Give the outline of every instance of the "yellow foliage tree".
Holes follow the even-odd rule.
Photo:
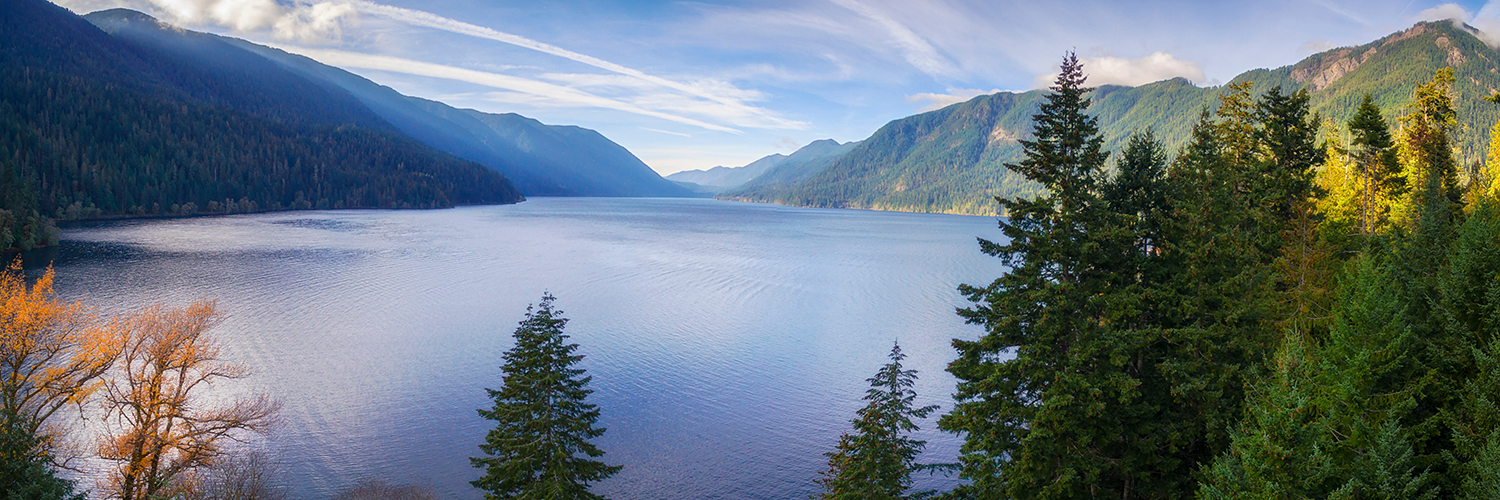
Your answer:
[[[1500,121],[1497,122],[1491,131],[1491,139],[1487,154],[1486,161],[1482,170],[1482,174],[1478,180],[1481,184],[1472,188],[1482,197],[1486,197],[1492,200],[1500,199]]]
[[[58,300],[53,293],[54,272],[50,269],[36,282],[28,286],[18,258],[0,272],[0,411],[20,418],[22,427],[40,440],[43,453],[55,459],[67,428],[52,417],[69,404],[81,408],[84,402],[102,386],[102,377],[118,358],[123,346],[122,332],[101,324],[96,314],[77,302],[68,303]]]
[[[1347,159],[1341,145],[1334,139],[1328,140],[1326,160],[1317,173],[1316,183],[1323,193],[1316,201],[1317,212],[1323,215],[1319,230],[1325,234],[1340,237],[1357,232],[1361,216],[1361,181],[1354,163]]]
[[[273,421],[280,405],[263,395],[236,399],[215,398],[220,404],[208,404],[203,395],[215,382],[243,377],[249,372],[242,366],[221,360],[219,346],[207,332],[222,319],[212,301],[200,301],[178,310],[155,304],[136,315],[116,322],[129,335],[116,372],[105,385],[105,405],[115,435],[100,446],[100,456],[118,464],[106,483],[109,490],[121,500],[138,500],[173,497],[190,493],[192,472],[209,465],[226,454],[225,446],[243,431],[261,431]]]

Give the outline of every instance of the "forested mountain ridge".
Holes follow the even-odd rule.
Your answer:
[[[512,113],[497,114],[456,108],[440,102],[408,96],[344,70],[277,49],[231,38],[226,40],[324,86],[347,91],[403,133],[445,152],[483,164],[507,176],[528,196],[692,196],[691,191],[663,178],[626,149],[594,130],[573,126],[547,125],[533,119]]]
[[[792,185],[747,196],[724,195],[720,197],[802,206],[995,215],[994,196],[1035,196],[1039,189],[1002,166],[1021,158],[1018,140],[1031,135],[1029,121],[1045,91],[1019,93],[1000,93],[980,96],[965,102],[888,123],[853,150],[813,176]],[[1338,126],[1352,115],[1364,93],[1371,94],[1389,121],[1402,113],[1414,88],[1439,68],[1453,67],[1459,127],[1456,143],[1466,164],[1482,156],[1491,126],[1500,118],[1500,110],[1478,99],[1500,89],[1500,53],[1476,37],[1472,28],[1445,22],[1420,22],[1411,28],[1363,45],[1323,51],[1287,67],[1246,71],[1229,83],[1252,82],[1253,96],[1279,85],[1287,93],[1306,88],[1311,95],[1311,110]],[[1200,88],[1180,78],[1134,87],[1102,86],[1091,92],[1089,114],[1098,118],[1107,151],[1119,151],[1130,135],[1150,128],[1173,153],[1186,142],[1201,113],[1216,109],[1220,87]]]
[[[0,248],[32,246],[46,240],[46,217],[69,219],[116,215],[176,215],[247,212],[300,208],[392,208],[516,202],[523,198],[506,179],[483,166],[442,153],[403,136],[367,110],[339,107],[339,96],[296,81],[293,75],[256,75],[256,81],[245,81],[231,68],[194,65],[193,58],[227,48],[205,38],[202,45],[166,50],[108,34],[66,10],[41,0],[0,0],[0,211]],[[279,98],[285,84],[312,95]],[[143,19],[117,18],[128,25]],[[323,117],[306,117],[315,112],[329,112]],[[345,95],[343,104],[359,104]]]
[[[677,172],[665,177],[677,182],[687,182],[700,185],[721,188],[734,187],[743,184],[787,160],[789,156],[775,153],[761,158],[744,166],[736,167],[717,166],[706,170],[689,170]]]

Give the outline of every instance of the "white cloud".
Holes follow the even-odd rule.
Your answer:
[[[1461,6],[1451,3],[1444,4],[1424,10],[1416,15],[1416,19],[1426,21],[1452,21],[1455,25],[1467,24],[1479,30],[1478,37],[1492,47],[1500,47],[1500,4],[1493,0],[1484,5],[1477,13],[1471,15],[1468,11]]]
[[[358,23],[358,13],[351,4],[341,1],[286,6],[274,0],[63,0],[60,4],[79,11],[89,11],[110,7],[140,8],[147,4],[154,15],[171,24],[190,27],[211,23],[239,32],[248,32],[269,29],[274,37],[281,40],[293,40],[303,43],[325,43],[339,40],[345,27]]]
[[[1446,3],[1419,12],[1414,18],[1424,21],[1432,21],[1455,20],[1462,22],[1467,20],[1470,16],[1466,9],[1454,3]]]
[[[1111,85],[1136,86],[1181,76],[1192,82],[1203,82],[1206,76],[1197,63],[1179,59],[1169,53],[1156,52],[1150,55],[1136,59],[1127,59],[1109,56],[1088,58],[1080,58],[1089,86]],[[1037,77],[1033,83],[1034,88],[1047,88],[1057,79],[1057,72]]]
[[[964,89],[948,88],[946,94],[930,93],[920,93],[905,96],[908,102],[928,104],[917,111],[921,113],[936,110],[954,104],[966,101],[981,95],[1003,92],[998,89],[987,91],[976,89]]]
[[[1308,42],[1299,47],[1299,50],[1314,53],[1322,52],[1338,47],[1333,43],[1323,39],[1317,39]]]
[[[275,21],[272,26],[274,37],[284,40],[294,40],[305,43],[341,39],[345,26],[358,24],[358,13],[352,4],[330,2],[310,5],[299,5]]]
[[[744,104],[742,94],[725,94],[723,85],[704,85],[703,81],[686,84],[647,74],[638,70],[527,38],[459,21],[422,11],[378,4],[358,0],[356,4],[361,12],[377,15],[408,24],[442,30],[457,34],[492,40],[533,50],[638,79],[705,99],[730,107],[737,108],[744,114],[758,115],[773,128],[799,129],[806,127],[805,123],[784,119],[769,111]]]
[[[297,53],[334,66],[368,69],[459,81],[510,91],[555,104],[611,109],[658,118],[712,130],[739,134],[739,130],[656,110],[646,109],[636,105],[596,95],[568,87],[530,79],[429,63],[393,57],[334,50],[278,46],[282,50]]]
[[[872,20],[884,28],[893,40],[901,49],[906,60],[915,67],[933,77],[948,78],[958,77],[960,73],[955,64],[938,52],[933,45],[906,26],[888,16],[879,10],[855,0],[831,0],[839,5]]]
[[[640,128],[643,130],[677,136],[687,138],[693,137],[689,134],[658,129],[643,127]]]

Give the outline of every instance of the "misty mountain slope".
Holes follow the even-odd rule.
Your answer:
[[[594,131],[579,127],[546,125],[532,119],[512,114],[493,114],[455,108],[440,102],[407,96],[347,71],[326,65],[305,57],[241,40],[233,40],[236,45],[261,55],[284,67],[327,85],[346,90],[399,130],[427,144],[456,156],[483,164],[507,176],[528,196],[693,196],[691,191],[662,178],[627,150]]]
[[[995,214],[994,196],[1032,196],[1038,188],[1002,167],[1023,157],[1017,140],[1030,135],[1030,116],[1035,113],[1042,91],[985,95],[934,111],[892,121],[825,169],[801,182],[736,198],[792,205],[974,214]],[[1393,125],[1409,101],[1411,91],[1445,66],[1454,68],[1459,124],[1456,141],[1466,162],[1482,157],[1489,140],[1488,131],[1500,116],[1500,107],[1479,99],[1500,88],[1500,53],[1480,41],[1471,29],[1446,22],[1424,22],[1367,44],[1325,51],[1285,67],[1246,71],[1230,83],[1250,82],[1255,95],[1280,85],[1285,92],[1307,89],[1314,112],[1342,129],[1365,93],[1370,93]],[[1130,135],[1151,128],[1173,153],[1187,141],[1191,128],[1203,111],[1214,111],[1221,88],[1199,88],[1180,78],[1134,87],[1102,86],[1089,95],[1094,103],[1087,112],[1098,118],[1107,149],[1116,152]]]
[[[667,176],[669,180],[692,183],[717,188],[732,188],[743,184],[787,160],[789,156],[776,153],[761,158],[742,167],[729,167],[719,166],[706,170],[691,170],[678,172]]]
[[[746,182],[735,186],[721,193],[719,198],[741,201],[754,201],[765,202],[778,191],[812,177],[857,146],[859,141],[841,144],[831,139],[826,139],[812,142],[788,156],[782,161]]]
[[[119,40],[175,64],[161,71],[170,85],[183,90],[195,98],[279,122],[298,125],[351,125],[394,132],[395,128],[379,117],[346,91],[326,88],[284,69],[264,58],[227,43],[223,37],[179,29],[142,13],[126,9],[113,9],[89,14],[83,18]]]
[[[354,108],[332,113],[338,123],[295,115],[310,103],[275,99],[276,90],[262,84],[294,85],[284,78],[259,83],[235,81],[238,77],[220,68],[195,66],[190,48],[176,51],[109,34],[64,9],[40,0],[0,0],[0,129],[0,207],[17,217],[0,217],[5,223],[17,223],[28,213],[70,218],[118,215],[225,213],[293,208],[428,207],[519,201],[521,195],[501,176],[477,164],[452,157],[400,135],[351,99]],[[317,86],[302,86],[302,91],[319,91]]]

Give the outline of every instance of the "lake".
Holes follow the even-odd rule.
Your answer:
[[[815,482],[841,432],[847,431],[868,383],[897,340],[908,355],[906,365],[919,371],[919,403],[950,408],[954,382],[942,369],[954,356],[950,339],[979,337],[981,328],[964,324],[953,310],[968,303],[954,290],[959,283],[986,284],[1004,271],[998,260],[979,253],[975,237],[999,238],[995,218],[800,208],[696,199],[539,198],[516,205],[425,211],[336,211],[113,222],[67,229],[58,248],[28,254],[29,266],[54,261],[60,295],[116,312],[159,301],[179,306],[200,298],[215,298],[227,319],[214,331],[227,357],[250,366],[252,377],[219,388],[227,393],[262,389],[283,402],[281,421],[272,433],[251,442],[274,455],[294,498],[325,499],[365,478],[430,486],[443,498],[478,499],[483,494],[467,484],[480,473],[468,464],[491,424],[475,412],[490,405],[483,388],[499,388],[501,358],[528,306],[550,290],[580,351],[607,434],[594,441],[623,471],[592,490],[613,499],[803,499],[819,490]],[[962,440],[936,430],[936,413],[917,436],[928,441],[927,462],[952,462]],[[918,487],[946,489],[957,479],[918,475]]]

